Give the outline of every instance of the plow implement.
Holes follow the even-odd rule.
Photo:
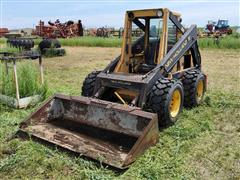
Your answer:
[[[76,97],[57,94],[44,104],[24,121],[21,123],[19,133],[24,133],[72,151],[118,168],[123,169],[129,165],[148,148],[156,143],[158,139],[158,124],[156,114],[145,112],[139,108],[127,106],[96,99],[84,97]]]

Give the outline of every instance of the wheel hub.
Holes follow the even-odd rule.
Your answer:
[[[182,99],[181,98],[181,94],[179,89],[175,89],[177,90],[174,90],[171,101],[170,108],[170,114],[173,118],[177,116],[179,112],[181,104]]]
[[[204,83],[203,80],[200,80],[197,85],[197,101],[200,102],[203,96],[204,87]]]

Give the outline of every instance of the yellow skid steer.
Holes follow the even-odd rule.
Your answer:
[[[64,148],[121,169],[128,167],[133,162],[148,148],[158,142],[158,130],[159,126],[167,126],[173,124],[181,111],[183,106],[192,107],[201,104],[206,88],[206,76],[201,70],[201,58],[197,42],[197,29],[194,24],[187,29],[181,25],[180,14],[172,12],[167,9],[148,9],[146,10],[139,10],[127,11],[125,17],[125,22],[121,54],[114,60],[103,71],[94,71],[87,76],[82,87],[82,96],[69,96],[58,94],[48,100],[36,111],[21,123],[18,133],[31,136],[54,144]],[[137,28],[140,33],[135,34]]]

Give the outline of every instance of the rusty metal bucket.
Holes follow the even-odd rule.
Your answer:
[[[153,145],[158,141],[158,123],[156,114],[145,112],[138,108],[118,104],[96,99],[83,97],[69,96],[57,94],[40,107],[37,111],[30,115],[26,120],[21,123],[19,132],[33,136],[67,149],[118,168],[123,169],[129,166],[140,155],[148,148]]]

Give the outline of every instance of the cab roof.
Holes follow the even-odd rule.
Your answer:
[[[168,12],[174,13],[172,14],[178,17],[182,16],[181,15],[180,13],[174,12],[171,11],[166,8],[158,8],[156,9],[148,9],[132,10],[128,10],[127,12],[128,14],[132,13],[134,16],[135,17],[162,17],[162,16],[165,11],[170,11]]]

